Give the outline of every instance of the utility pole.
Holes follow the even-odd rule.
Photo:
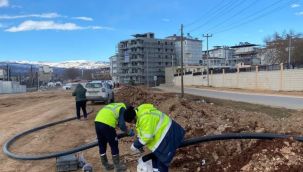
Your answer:
[[[181,24],[181,96],[183,99],[184,95],[184,87],[183,74],[184,70],[183,69],[183,24]]]
[[[149,88],[149,53],[147,48],[147,84]]]
[[[291,57],[291,48],[292,44],[291,46],[292,42],[292,37],[293,36],[289,35],[289,42],[288,55],[288,66],[290,69]]]
[[[210,34],[212,35],[206,34],[205,36],[203,33],[203,37],[206,37],[207,41],[207,85],[210,86],[209,83],[209,51],[208,47],[209,43],[208,45],[208,39],[214,35]]]

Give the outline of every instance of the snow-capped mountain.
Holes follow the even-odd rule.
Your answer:
[[[95,69],[109,67],[109,62],[96,61],[78,60],[74,60],[72,61],[54,62],[43,62],[25,61],[19,61],[11,62],[9,63],[27,64],[35,65],[40,66],[47,65],[52,67],[63,68],[70,68],[87,69]]]

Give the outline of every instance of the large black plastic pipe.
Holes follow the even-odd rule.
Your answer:
[[[70,149],[60,152],[56,152],[47,154],[37,155],[24,155],[16,154],[12,152],[9,150],[10,146],[20,138],[37,131],[47,128],[52,126],[70,121],[78,119],[76,117],[72,117],[66,119],[54,122],[44,125],[25,131],[18,134],[7,140],[3,146],[3,152],[8,156],[14,159],[23,160],[39,160],[53,158],[70,154],[78,152],[84,150],[94,147],[98,145],[97,141],[92,142],[87,144],[81,145],[75,148]],[[117,136],[121,138],[126,136],[124,135],[126,134],[121,134]],[[90,109],[88,113],[89,114],[93,113],[93,109]]]
[[[230,140],[241,139],[260,139],[264,140],[281,139],[285,139],[293,136],[283,134],[265,133],[225,133],[227,134],[214,135],[210,135],[192,138],[184,140],[180,146],[178,147],[180,148],[189,146],[202,143],[214,141]],[[145,162],[149,160],[154,158],[154,156],[153,152],[142,157],[142,160]],[[294,139],[298,141],[303,142],[303,137],[300,137],[294,136]]]
[[[63,151],[46,154],[38,155],[22,155],[13,153],[9,149],[12,144],[20,138],[31,133],[59,124],[73,120],[77,119],[76,117],[72,117],[67,119],[51,123],[34,128],[23,132],[18,134],[6,141],[3,147],[3,152],[8,156],[14,159],[23,160],[39,160],[53,158],[70,154],[82,151],[88,149],[92,148],[98,145],[98,142],[96,141]],[[184,141],[179,148],[197,144],[213,141],[217,141],[237,139],[261,139],[265,140],[278,139],[288,138],[293,136],[281,134],[265,133],[225,133],[227,134],[215,135],[211,135],[192,138],[184,140]],[[151,153],[144,156],[142,161],[147,161],[155,156]],[[118,138],[122,138],[128,136],[125,132],[120,134],[118,134]],[[298,141],[303,142],[303,137],[299,137],[295,136],[294,139]],[[92,114],[92,111],[88,112]]]

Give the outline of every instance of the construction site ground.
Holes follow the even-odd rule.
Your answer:
[[[266,107],[266,106],[213,99],[187,95],[182,99],[179,94],[171,93],[166,93],[158,90],[141,87],[132,87],[128,86],[117,89],[115,95],[116,101],[130,103],[136,106],[142,103],[152,103],[184,127],[186,131],[186,138],[214,134],[233,132],[267,132],[302,135],[303,131],[303,112],[299,111]],[[254,140],[239,140],[212,142],[196,145],[180,149],[177,153],[169,171],[206,171],[210,172],[217,171],[226,171],[230,172],[239,171],[303,171],[303,144],[290,139],[268,141]],[[22,94],[0,95],[0,147],[9,138],[18,133],[41,125],[70,117],[75,115],[75,102],[70,92],[58,90]],[[94,141],[96,138],[94,126],[94,119],[97,112],[104,104],[92,104],[88,103],[88,108],[93,108],[94,112],[89,117],[89,121],[72,121],[45,129],[18,140],[12,147],[13,152],[25,154],[38,154],[63,150]],[[22,161],[10,159],[0,152],[0,172],[11,172],[20,171],[29,172],[56,171],[55,159],[35,161]],[[136,171],[136,161],[138,157],[130,152],[129,148],[134,138],[124,138],[119,141],[120,152],[123,160],[129,167],[128,171]],[[95,171],[102,171],[97,147],[82,152],[87,161],[93,165]]]

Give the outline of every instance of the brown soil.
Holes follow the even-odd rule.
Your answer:
[[[211,134],[217,134],[229,132],[260,132],[293,133],[301,134],[303,129],[302,118],[302,112],[290,111],[290,115],[276,118],[274,114],[270,114],[271,110],[259,111],[247,110],[247,108],[228,106],[214,102],[212,103],[206,103],[202,97],[198,97],[186,95],[185,98],[180,98],[177,94],[155,91],[142,87],[123,87],[118,90],[115,96],[117,102],[125,102],[130,103],[136,106],[142,103],[153,103],[161,110],[169,115],[186,129],[186,138]],[[303,162],[302,155],[302,144],[289,139],[285,140],[263,141],[254,140],[214,142],[192,146],[180,149],[175,157],[170,169],[174,171],[292,171],[300,171]],[[19,132],[44,124],[73,116],[74,112],[74,100],[70,92],[56,91],[51,91],[47,92],[42,92],[0,96],[0,147],[9,138]],[[95,105],[89,105],[96,111],[90,116],[88,121],[73,121],[52,127],[27,136],[17,141],[12,148],[13,152],[35,154],[62,150],[90,142],[95,140],[94,121],[95,114],[104,104],[97,104]],[[55,171],[55,160],[31,161],[18,161],[10,159],[1,153],[0,156],[0,171],[6,172],[19,171],[31,171],[35,172],[42,171]],[[129,149],[130,145],[133,140],[132,138],[120,139],[120,149],[123,159],[129,167],[129,171],[135,171],[136,167],[136,160],[138,156],[131,155]],[[100,167],[98,148],[96,147],[83,152],[85,157],[94,167],[94,171],[102,171]],[[205,164],[201,163],[205,160]]]

